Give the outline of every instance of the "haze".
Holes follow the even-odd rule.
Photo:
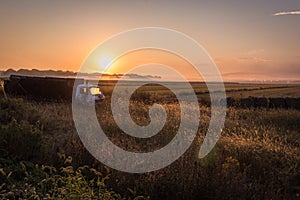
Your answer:
[[[205,48],[215,61],[225,80],[299,80],[300,70],[300,0],[281,1],[277,0],[263,1],[258,0],[246,1],[229,0],[195,1],[174,1],[170,0],[158,1],[143,0],[133,1],[85,1],[67,0],[63,1],[55,0],[50,1],[36,0],[2,0],[0,8],[0,70],[25,68],[30,69],[36,68],[42,70],[46,69],[78,71],[81,64],[85,58],[97,45],[112,35],[132,28],[152,26],[170,28],[184,33],[193,38]],[[112,73],[122,73],[127,70],[126,66],[138,63],[133,56],[122,63],[110,71]],[[168,63],[173,56],[167,56],[161,59]],[[153,76],[158,74],[154,71],[150,72]]]

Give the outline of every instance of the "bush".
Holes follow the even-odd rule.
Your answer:
[[[107,187],[105,183],[109,176],[110,175],[104,175],[95,169],[88,166],[82,166],[75,169],[70,165],[70,158],[68,157],[65,162],[67,165],[58,169],[52,166],[43,166],[34,165],[29,162],[23,162],[15,163],[5,168],[0,168],[0,179],[3,184],[0,184],[0,199],[75,199],[124,199],[118,194]],[[22,174],[22,178],[14,176],[13,174]]]
[[[19,160],[27,160],[34,161],[32,160],[38,161],[41,156],[42,132],[40,128],[38,122],[35,126],[30,124],[26,121],[22,121],[19,125],[16,120],[12,120],[9,124],[0,126],[0,150],[5,153],[10,157]]]
[[[16,99],[14,98],[12,99],[0,99],[0,123],[3,124],[7,124],[14,120],[19,123],[22,121],[27,121],[32,124],[34,124],[41,118],[38,114],[30,104],[26,102],[24,102],[24,100],[20,98]]]
[[[13,159],[22,160],[38,161],[41,157],[42,137],[43,137],[42,126],[38,120],[39,116],[29,104],[23,101],[23,99],[10,99],[6,100],[1,100],[0,103],[0,150],[2,158],[8,157]]]

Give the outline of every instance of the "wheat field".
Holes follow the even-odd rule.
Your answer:
[[[72,117],[71,102],[54,101],[42,102],[13,97],[0,100],[0,118],[1,122],[0,133],[0,198],[7,199],[42,199],[139,199],[275,199],[298,199],[300,192],[300,140],[299,129],[300,110],[288,109],[269,109],[265,108],[257,109],[244,109],[237,107],[227,108],[226,119],[221,138],[209,155],[202,159],[198,159],[197,155],[210,121],[210,107],[199,105],[201,115],[198,135],[186,153],[172,164],[160,170],[142,174],[131,174],[110,169],[95,159],[89,153],[82,144],[77,134]],[[147,140],[134,138],[125,134],[116,124],[111,113],[110,102],[110,91],[102,86],[107,97],[102,104],[96,106],[97,115],[100,125],[113,143],[129,151],[138,152],[144,152],[153,151],[166,145],[175,135],[178,128],[180,117],[180,108],[178,103],[162,103],[167,112],[168,117],[164,128],[155,136]],[[149,86],[135,93],[130,103],[131,116],[138,125],[145,125],[150,123],[148,113],[149,109],[153,103],[160,102],[161,96],[170,95],[167,90],[160,90]],[[245,89],[245,85],[237,88],[237,95],[245,96],[259,94],[259,89],[252,90],[248,89],[266,87],[261,93],[265,95],[285,95],[289,93],[297,97],[296,86],[271,88],[267,86],[255,85]],[[228,93],[234,93],[232,85]]]

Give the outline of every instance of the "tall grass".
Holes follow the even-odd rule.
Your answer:
[[[186,153],[171,165],[165,168],[154,172],[142,174],[130,174],[107,168],[92,157],[85,149],[78,137],[73,123],[70,103],[55,103],[19,102],[11,99],[9,104],[8,115],[1,113],[9,123],[0,125],[3,129],[9,124],[13,125],[14,121],[28,121],[27,125],[41,132],[41,149],[36,151],[43,155],[47,152],[46,160],[41,159],[37,161],[32,160],[30,151],[25,151],[29,154],[14,158],[18,164],[21,158],[29,159],[35,163],[40,162],[40,166],[44,163],[55,168],[53,175],[44,174],[44,167],[38,167],[31,176],[32,179],[26,179],[27,175],[21,173],[22,181],[31,180],[39,176],[34,173],[40,172],[42,177],[47,177],[51,179],[49,189],[39,187],[35,189],[37,195],[64,198],[79,197],[75,195],[105,194],[96,184],[95,174],[89,175],[82,173],[81,166],[87,165],[88,172],[92,167],[101,174],[100,179],[105,178],[105,190],[111,192],[112,198],[119,198],[118,194],[127,198],[140,195],[149,196],[153,199],[210,199],[214,198],[229,199],[294,199],[299,198],[300,190],[300,145],[299,124],[300,110],[268,109],[251,109],[229,108],[224,129],[222,131],[222,136],[213,150],[208,156],[200,160],[197,157],[199,149],[205,135],[210,119],[210,108],[200,104],[201,119],[197,137]],[[161,132],[148,140],[130,137],[117,127],[112,115],[109,98],[102,104],[96,108],[101,126],[110,139],[116,144],[129,151],[152,151],[160,148],[169,142],[175,135],[180,121],[180,108],[178,103],[163,103],[168,115],[167,123]],[[143,102],[141,98],[136,97],[132,99],[130,107],[133,120],[142,125],[149,123],[148,111],[152,101]],[[6,188],[4,194],[10,191],[15,191],[8,181],[13,176],[14,172],[7,178],[10,172],[10,166],[15,166],[11,161],[2,159],[0,166],[4,171],[3,180],[5,179]],[[41,184],[40,178],[33,182],[27,182],[32,189],[34,184]],[[59,190],[56,186],[61,179],[63,182]],[[30,115],[26,114],[22,109],[30,111]],[[5,106],[7,102],[3,100],[1,105]],[[11,157],[17,152],[10,151]],[[109,174],[109,179],[106,179],[104,174]],[[58,155],[66,155],[63,159]],[[88,181],[94,180],[93,185]],[[152,99],[147,96],[143,96],[147,99]],[[78,179],[84,181],[78,183]],[[100,198],[99,195],[92,198]],[[5,145],[0,147],[5,149]]]
[[[0,90],[2,94],[0,95],[3,95],[6,100],[7,98],[7,97],[4,87],[4,81],[0,79]]]

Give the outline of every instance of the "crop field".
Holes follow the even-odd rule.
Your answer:
[[[242,83],[226,83],[224,84],[226,92],[226,95],[235,98],[240,98],[252,96],[257,97],[291,97],[300,98],[300,84],[264,84]],[[164,96],[170,95],[170,91],[167,88],[157,84],[149,84],[140,88],[140,92],[144,92],[156,94],[160,96],[166,95]],[[205,83],[192,82],[191,85],[199,98],[208,96],[208,89]],[[104,89],[102,89],[106,94],[110,94],[115,86],[115,82],[111,81],[105,81],[97,83]],[[185,93],[185,89],[182,86],[180,82],[178,83],[166,83],[168,84],[172,84],[178,91],[182,91],[182,93]],[[125,82],[119,86],[125,89],[136,85],[136,82]]]
[[[199,103],[201,117],[197,136],[190,147],[180,158],[170,165],[157,171],[140,174],[132,174],[119,171],[109,168],[98,161],[86,150],[77,134],[72,115],[72,103],[65,101],[39,101],[18,96],[8,95],[8,100],[1,96],[0,103],[0,199],[300,199],[300,110],[290,109],[251,108],[231,107],[227,108],[225,125],[221,136],[213,150],[203,160],[197,157],[209,124],[211,113],[210,107]],[[98,120],[105,133],[113,143],[128,151],[137,152],[146,152],[158,150],[169,143],[176,134],[180,123],[180,107],[178,102],[168,103],[160,100],[167,97],[176,98],[167,88],[157,85],[147,85],[140,88],[134,93],[129,105],[131,116],[136,123],[142,126],[150,123],[149,110],[153,103],[160,103],[165,108],[167,115],[167,120],[162,130],[156,135],[147,139],[138,139],[125,134],[117,125],[112,115],[110,99],[115,83],[99,83],[106,98],[102,104],[97,104],[96,108]],[[234,98],[252,97],[300,97],[300,85],[268,84],[243,84],[225,83],[227,95]],[[209,94],[204,84],[194,83],[192,85],[198,98],[208,98]],[[121,86],[126,90],[131,84]],[[180,83],[173,83],[180,88]]]

